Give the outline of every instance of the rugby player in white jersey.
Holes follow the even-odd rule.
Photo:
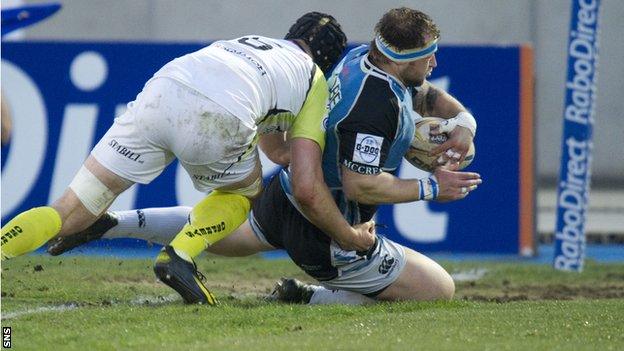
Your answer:
[[[412,137],[414,122],[421,116],[437,116],[446,118],[453,127],[450,140],[439,148],[438,152],[453,150],[449,157],[457,162],[464,156],[476,133],[476,122],[461,104],[450,95],[434,87],[425,79],[437,65],[435,55],[439,33],[435,23],[424,13],[406,7],[387,12],[376,27],[376,39],[368,46],[361,46],[350,51],[339,65],[330,81],[336,97],[328,119],[323,168],[325,178],[345,218],[353,223],[366,222],[375,211],[378,204],[426,200],[448,201],[464,198],[481,183],[480,175],[470,172],[454,172],[440,167],[433,176],[421,179],[398,179],[393,175]],[[361,303],[373,301],[371,297],[384,300],[415,300],[448,299],[454,295],[454,284],[448,273],[435,262],[423,255],[381,236],[371,250],[360,252],[342,248],[306,219],[289,188],[292,174],[282,170],[254,203],[251,218],[229,237],[209,247],[206,251],[227,256],[242,256],[278,248],[285,249],[296,264],[326,287],[306,285],[292,279],[281,280],[274,294],[281,301],[312,303]],[[48,249],[51,254],[59,254],[86,241],[99,238],[134,237],[165,244],[184,223],[189,207],[174,207],[109,213],[88,230],[55,243]],[[357,151],[362,136],[378,141],[378,150],[363,157]]]
[[[103,214],[116,197],[135,183],[148,184],[176,157],[189,174],[196,189],[210,194],[192,209],[188,222],[168,246],[157,257],[154,268],[156,276],[181,294],[185,302],[215,304],[215,298],[200,281],[193,259],[208,247],[230,234],[244,222],[251,206],[251,200],[261,192],[262,180],[257,144],[271,157],[279,161],[280,155],[288,154],[295,193],[308,219],[346,248],[366,251],[374,242],[372,222],[351,226],[340,214],[324,182],[320,163],[325,140],[322,122],[327,114],[328,87],[323,74],[337,61],[346,45],[346,37],[333,16],[312,12],[300,17],[283,40],[252,35],[230,40],[218,41],[207,47],[171,61],[154,74],[123,115],[116,118],[113,125],[97,144],[63,195],[50,206],[34,208],[18,215],[2,227],[2,260],[33,251],[54,237],[78,232],[90,226]],[[288,140],[283,137],[287,130]]]

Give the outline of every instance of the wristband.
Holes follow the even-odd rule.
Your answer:
[[[468,129],[469,129],[473,136],[475,136],[476,135],[477,123],[475,119],[470,113],[466,112],[460,112],[460,113],[453,118],[456,119],[456,125],[464,127]]]
[[[427,178],[418,179],[419,183],[419,200],[424,200],[428,201],[435,200],[438,196],[439,190],[437,180],[433,175]]]

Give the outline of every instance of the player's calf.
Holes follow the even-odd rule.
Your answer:
[[[118,221],[114,214],[110,212],[106,212],[94,223],[86,229],[75,234],[57,237],[51,240],[48,244],[47,252],[52,256],[56,256],[73,249],[74,248],[95,240],[99,239],[110,229],[114,227],[118,224]]]

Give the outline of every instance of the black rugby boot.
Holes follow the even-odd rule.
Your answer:
[[[309,303],[314,292],[314,290],[311,285],[302,282],[293,278],[281,278],[276,284],[273,291],[269,297],[269,299],[287,303],[300,304],[305,304]]]
[[[214,305],[218,302],[215,297],[206,287],[202,281],[206,278],[197,269],[196,265],[192,260],[188,261],[179,256],[170,245],[164,247],[158,255],[154,264],[154,271],[158,279],[178,292],[182,297],[185,303],[190,304],[203,304]]]

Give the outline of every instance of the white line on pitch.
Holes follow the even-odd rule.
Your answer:
[[[29,308],[24,310],[5,313],[3,313],[1,319],[3,320],[17,318],[25,315],[29,315],[50,312],[63,312],[83,307],[88,307],[99,306],[101,305],[93,305],[85,304],[70,303],[58,305],[44,306],[34,308]],[[155,305],[167,303],[179,300],[179,295],[175,294],[172,294],[165,297],[159,296],[139,296],[135,298],[126,304],[133,306],[148,305]],[[123,305],[123,302],[111,302],[111,305]]]
[[[13,312],[3,313],[1,319],[4,320],[19,317],[26,315],[42,313],[47,312],[62,312],[75,309],[80,306],[76,304],[63,304],[65,305],[48,306],[44,306],[36,308]]]

